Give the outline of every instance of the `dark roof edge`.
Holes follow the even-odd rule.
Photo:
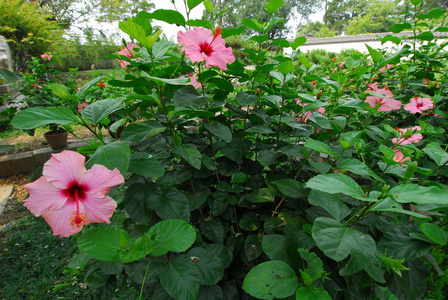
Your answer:
[[[307,38],[307,42],[303,45],[311,45],[334,44],[339,43],[368,42],[373,41],[379,41],[379,38],[383,38],[387,35],[391,35],[395,37],[411,36],[415,33],[408,31],[406,32],[394,33],[390,32],[380,33],[376,33],[356,35],[351,35],[334,37],[318,38]],[[432,32],[436,38],[444,37],[448,37],[448,32]]]

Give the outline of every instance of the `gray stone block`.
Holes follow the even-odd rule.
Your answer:
[[[29,173],[36,165],[32,152],[27,152],[23,153],[20,153],[2,156],[0,158],[0,177],[7,177],[24,173]]]

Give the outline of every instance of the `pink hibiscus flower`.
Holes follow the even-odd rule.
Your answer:
[[[434,104],[433,100],[430,99],[432,98],[423,98],[415,97],[410,99],[410,103],[406,104],[404,107],[404,109],[412,113],[413,114],[419,113],[423,114],[423,111],[434,108]]]
[[[378,70],[380,71],[378,72],[383,72],[387,70],[388,69],[392,68],[394,65],[392,64],[387,64]]]
[[[297,118],[297,121],[300,123],[307,123],[308,119],[312,116],[312,111],[305,111],[307,112],[303,112],[301,117]],[[325,114],[326,110],[325,107],[320,107],[316,109],[313,110],[320,113],[321,114]],[[303,107],[304,107],[310,103],[301,103],[301,100],[297,98],[296,103],[299,105]]]
[[[405,161],[409,161],[412,159],[409,157],[404,157],[404,154],[400,151],[402,150],[395,148],[397,149],[393,149],[395,153],[395,158],[394,156],[393,160],[399,163],[403,166]]]
[[[227,64],[233,63],[236,60],[231,47],[225,47],[225,42],[221,35],[222,30],[219,26],[212,34],[211,30],[200,27],[194,27],[193,29],[185,32],[179,31],[178,34],[178,44],[184,46],[183,50],[188,58],[193,62],[200,62],[204,60],[206,61],[206,67],[215,66],[223,70],[227,70]]]
[[[369,88],[365,91],[374,94],[374,95],[366,97],[365,102],[369,104],[370,107],[375,108],[379,111],[384,111],[384,112],[402,108],[401,107],[401,102],[392,98],[394,96],[392,92],[386,87],[381,89],[375,84],[368,84]]]
[[[122,50],[118,51],[117,53],[120,55],[127,56],[125,57],[131,58],[135,55],[133,51],[132,50],[137,47],[134,43],[129,43],[126,47],[122,47]],[[116,60],[120,62],[120,66],[123,68],[124,68],[128,65],[130,65],[130,62],[119,59]]]
[[[190,80],[189,84],[193,86],[197,89],[202,88],[202,83],[198,81],[198,78],[192,74],[189,74]]]
[[[106,195],[111,187],[124,183],[124,178],[116,168],[112,171],[101,165],[96,164],[87,171],[84,165],[85,157],[77,152],[69,151],[64,151],[57,154],[52,154],[52,158],[44,164],[43,176],[34,182],[23,186],[31,194],[24,202],[24,206],[30,210],[35,216],[42,216],[53,230],[53,234],[63,237],[68,237],[82,230],[83,226],[92,223],[99,223],[103,222],[110,223],[110,219],[117,206],[113,199]]]
[[[40,56],[43,60],[51,60],[51,59],[53,55],[50,55],[45,53]]]
[[[82,110],[89,105],[88,104],[88,103],[85,102],[80,105],[80,104],[77,105],[78,111],[81,115]]]
[[[421,133],[407,134],[408,130],[411,133],[422,129],[421,128],[420,126],[415,126],[411,128],[399,129],[398,130],[399,134],[399,138],[394,138],[392,139],[392,143],[396,144],[403,145],[414,143],[418,143],[422,138],[422,134]]]

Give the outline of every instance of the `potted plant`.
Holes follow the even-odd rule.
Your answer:
[[[67,147],[67,131],[63,128],[60,126],[56,124],[50,124],[49,126],[50,130],[48,132],[44,133],[44,137],[50,146],[53,150],[63,149],[63,148]]]

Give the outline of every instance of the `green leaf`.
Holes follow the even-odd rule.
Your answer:
[[[274,202],[276,194],[274,189],[264,188],[260,188],[245,196],[248,201],[252,203],[261,203]]]
[[[102,100],[94,102],[86,107],[82,111],[82,117],[87,119],[92,124],[96,125],[102,120],[111,114],[125,107],[123,103],[124,97],[117,98]]]
[[[428,156],[436,162],[437,166],[441,166],[447,163],[448,161],[448,153],[444,150],[442,149],[438,143],[434,142],[427,144],[425,148],[423,150]]]
[[[128,125],[123,131],[120,137],[122,141],[137,142],[144,140],[164,131],[166,128],[158,122],[153,120],[141,122],[135,122]]]
[[[137,39],[135,40],[140,40],[146,37],[146,33],[144,29],[138,24],[134,22],[130,21],[120,21],[118,25],[121,30],[132,38]]]
[[[149,79],[154,82],[159,83],[164,83],[172,85],[184,85],[188,83],[190,79],[188,78],[175,78],[171,79],[167,78],[163,78],[151,76],[147,73],[143,71],[142,70],[141,75],[144,77]]]
[[[201,154],[200,152],[194,145],[190,144],[184,144],[182,145],[173,147],[173,152],[178,155],[179,155],[195,168],[199,170],[201,169]]]
[[[286,237],[282,235],[278,234],[265,234],[262,238],[262,244],[261,242],[262,249],[271,260],[277,260],[282,261],[289,264],[291,260],[288,253],[288,245]]]
[[[151,251],[151,255],[158,256],[164,255],[170,251],[175,252],[182,252],[187,250],[194,242],[196,238],[196,231],[190,224],[183,220],[176,219],[167,220],[161,221],[150,228],[147,234],[154,240],[153,250]]]
[[[199,228],[202,234],[203,235],[208,239],[214,242],[219,244],[223,244],[224,242],[225,234],[225,230],[223,225],[221,219],[217,218],[212,218],[214,219],[208,220],[209,221],[204,220],[199,224]]]
[[[351,257],[347,264],[340,271],[341,276],[351,275],[361,270],[368,265],[374,256],[376,245],[372,237],[368,234],[358,231],[353,228],[346,228],[345,225],[333,219],[322,217],[318,217],[314,222],[312,229],[312,235],[318,247],[323,251],[325,255],[338,262],[340,262],[351,254]]]
[[[238,92],[237,96],[236,94],[236,99],[239,104],[243,106],[246,106],[254,104],[257,100],[258,99],[256,95],[251,95],[245,92]]]
[[[87,161],[86,166],[87,168],[91,168],[94,164],[98,164],[102,165],[111,170],[117,168],[123,176],[125,176],[129,165],[131,153],[129,143],[119,141],[121,142],[115,142],[108,144],[102,146],[97,149],[91,158]]]
[[[404,184],[395,187],[390,190],[390,193],[395,201],[402,203],[430,204],[437,204],[448,205],[448,192],[438,187],[434,186],[426,187],[415,184]]]
[[[222,263],[220,259],[213,253],[204,248],[197,247],[192,249],[188,252],[188,256],[190,256],[195,264],[198,270],[199,274],[200,284],[209,285],[215,285],[221,280],[224,275],[224,271],[225,267]]]
[[[227,143],[230,143],[232,139],[232,134],[229,128],[226,126],[222,124],[218,123],[212,125],[210,124],[204,123],[204,125],[208,131],[212,133],[214,135],[222,139]]]
[[[244,242],[244,252],[248,261],[252,261],[256,259],[261,255],[263,251],[262,250],[261,241],[259,236],[255,234],[250,234],[252,235],[247,236]]]
[[[190,217],[190,206],[188,198],[181,192],[175,188],[170,188],[167,192],[162,198],[158,207],[156,207],[155,211],[160,218],[165,219],[179,219],[183,220],[188,221]]]
[[[426,31],[424,32],[423,32],[417,36],[415,37],[418,39],[426,41],[431,41],[435,39],[435,38],[434,34],[430,31]]]
[[[243,282],[243,289],[249,294],[256,298],[263,299],[285,298],[291,296],[296,291],[298,284],[298,279],[293,269],[287,264],[281,261],[274,260],[262,263],[250,270]]]
[[[191,10],[197,6],[205,0],[187,0],[187,5],[189,9],[190,10]]]
[[[320,191],[312,190],[308,198],[308,202],[313,205],[321,207],[327,211],[335,220],[340,221],[342,220],[351,213],[350,208],[346,205],[336,196]]]
[[[345,160],[338,165],[338,168],[346,170],[358,175],[366,175],[371,177],[376,180],[381,182],[384,183],[384,180],[373,172],[369,167],[359,160],[354,158],[350,158]]]
[[[176,91],[173,98],[173,103],[177,106],[184,107],[188,107],[195,108],[204,107],[207,101],[207,97],[205,96],[200,96],[196,90],[193,86],[189,85],[189,86],[184,87]]]
[[[382,57],[382,53],[373,48],[366,44],[365,45],[367,48],[373,61],[373,62],[377,63],[376,62],[380,61]]]
[[[419,227],[423,234],[424,234],[433,241],[438,244],[443,245],[447,245],[448,233],[441,228],[436,225],[432,223],[423,223],[419,225]]]
[[[337,173],[318,175],[309,180],[306,184],[306,188],[310,188],[331,194],[336,194],[341,193],[363,201],[376,201],[375,199],[371,199],[363,197],[364,192],[363,191],[359,184],[349,177],[345,175]]]
[[[330,146],[320,141],[309,139],[305,142],[304,146],[315,151],[319,151],[318,152],[327,154],[331,156],[335,156],[334,152]]]
[[[324,278],[327,274],[324,269],[322,260],[313,252],[310,253],[308,249],[303,248],[299,248],[298,251],[303,260],[305,260],[307,264],[307,268],[302,269],[304,270],[299,270],[306,285],[310,286],[316,281],[321,278]]]
[[[260,226],[260,222],[258,219],[257,215],[253,212],[249,212],[245,214],[244,214],[239,221],[239,226],[244,230],[249,231],[253,231],[257,230]]]
[[[80,98],[79,97],[83,96],[85,92],[93,86],[95,86],[97,83],[105,78],[105,76],[100,76],[91,80],[85,84],[77,91],[76,96],[76,97]]]
[[[10,82],[13,83],[23,80],[23,78],[20,74],[10,71],[6,69],[0,68],[0,78]],[[1,83],[1,80],[0,81]]]
[[[283,0],[269,0],[265,9],[268,13],[272,14],[276,12],[277,10],[281,8],[283,4]]]
[[[77,121],[76,117],[69,108],[65,107],[33,107],[21,111],[12,119],[11,124],[14,127],[20,129],[33,129],[50,124],[67,125]]]
[[[296,300],[317,300],[315,299],[324,300],[329,300],[333,299],[331,297],[326,290],[321,289],[313,286],[309,287],[301,287],[297,289],[296,294]]]
[[[412,25],[409,23],[404,23],[400,24],[394,24],[389,30],[394,33],[400,33],[401,31],[408,30],[412,29]]]
[[[298,47],[305,44],[307,40],[308,39],[304,36],[300,37],[295,38],[295,39],[291,44],[292,49],[294,49],[294,50]],[[310,67],[308,66],[304,65],[308,68]]]
[[[211,299],[216,300],[224,300],[224,295],[222,290],[220,286],[218,285],[206,286],[202,285],[200,288],[200,292],[198,300],[207,300]],[[233,298],[225,298],[228,299],[235,299]]]
[[[177,256],[171,261],[161,267],[160,276],[160,282],[164,289],[175,299],[190,300],[197,300],[199,293],[199,273],[197,268],[189,256],[184,255]]]
[[[283,195],[294,198],[299,198],[303,196],[304,196],[305,192],[304,190],[303,183],[292,179],[283,179],[272,182],[280,191]]]
[[[130,216],[134,220],[140,223],[147,225],[151,222],[152,210],[159,206],[162,198],[162,192],[159,186],[152,182],[145,182],[143,183],[135,183],[129,186],[126,190],[124,198],[124,203],[126,211]]]
[[[372,208],[372,211],[376,211],[391,212],[399,214],[406,214],[418,219],[425,220],[430,220],[432,219],[428,216],[409,210],[403,208],[400,204],[388,197]]]
[[[423,0],[411,0],[411,3],[415,6],[419,5]]]
[[[213,2],[206,0],[204,2],[204,4],[205,8],[208,13],[212,14],[214,11]]]
[[[123,263],[127,263],[138,260],[148,255],[153,249],[154,242],[149,235],[145,234],[143,234],[143,235],[135,240],[130,246],[127,252],[126,252],[121,255],[121,259]]]
[[[255,19],[245,18],[243,20],[243,25],[244,25],[258,32],[263,33],[264,29],[264,24],[259,22]]]
[[[186,25],[196,27],[203,27],[212,30],[213,28],[212,23],[211,25],[210,21],[198,19],[191,19],[186,22]],[[205,2],[204,3],[205,5]]]
[[[71,96],[69,92],[67,87],[65,85],[57,83],[53,83],[49,85],[48,86],[56,96],[57,96],[64,100],[68,100],[70,97]]]
[[[120,254],[126,250],[130,239],[127,232],[122,229],[104,226],[100,226],[100,227],[84,231],[81,236],[78,237],[77,242],[79,250],[84,252],[97,259],[104,261],[121,261]]]
[[[129,167],[129,169],[139,175],[146,177],[160,177],[164,175],[165,174],[165,170],[164,166],[162,166],[158,160],[154,158],[143,158],[139,159],[131,159]]]
[[[180,13],[174,10],[160,9],[158,9],[151,13],[147,13],[147,17],[158,20],[163,21],[169,24],[175,24],[179,26],[184,26],[186,23],[184,16]]]

